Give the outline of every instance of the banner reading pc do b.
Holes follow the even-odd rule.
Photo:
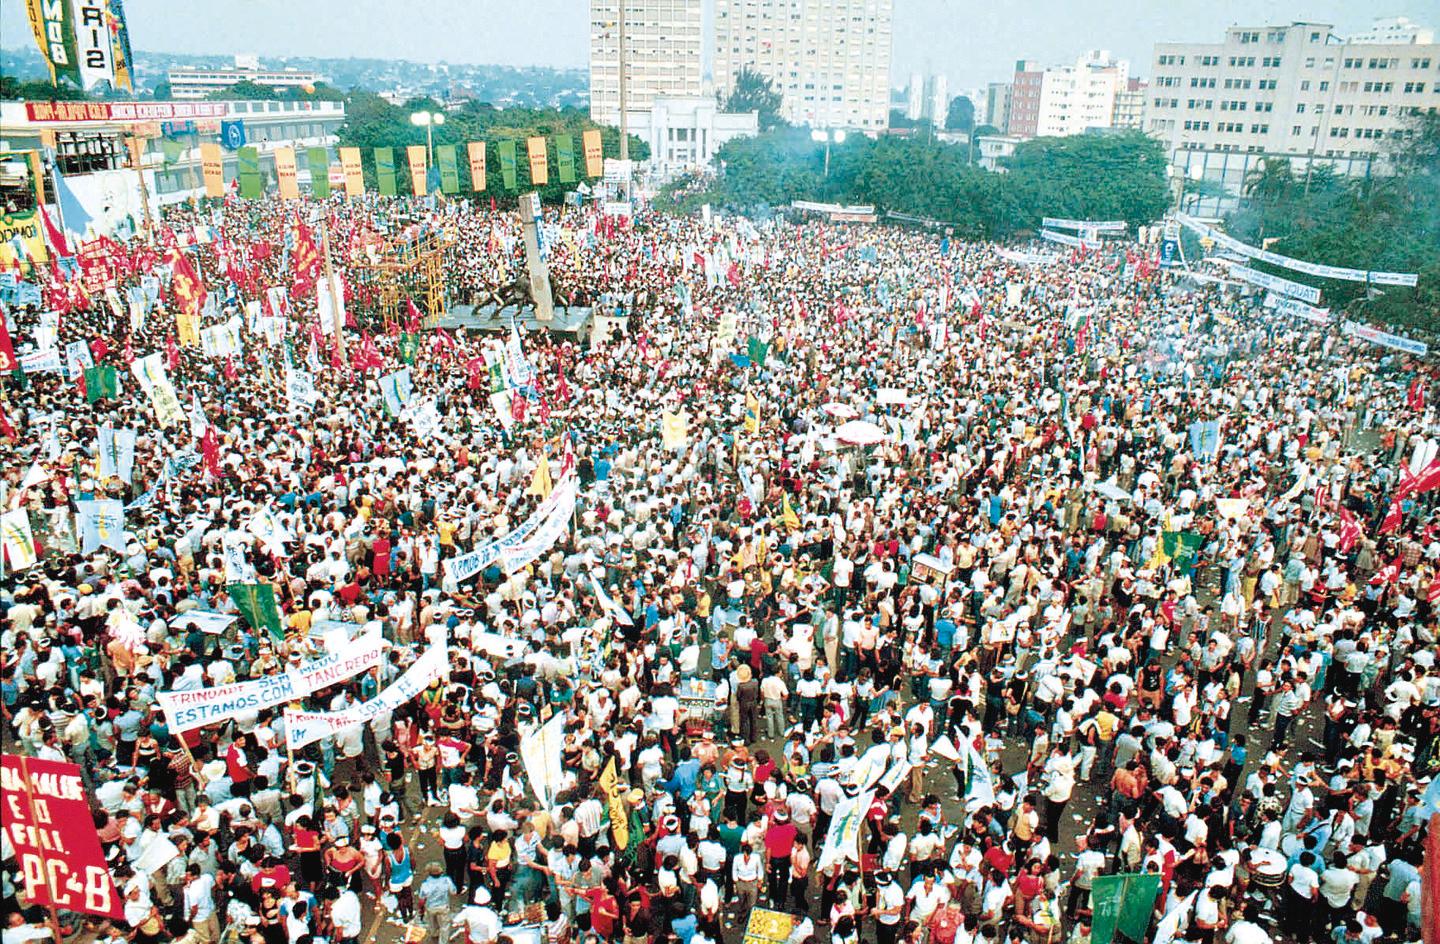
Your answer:
[[[0,757],[0,807],[5,831],[15,849],[27,903],[123,919],[124,908],[101,849],[78,765],[6,754]]]

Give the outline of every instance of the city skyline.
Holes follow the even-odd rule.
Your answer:
[[[147,52],[224,56],[250,52],[263,57],[308,56],[369,58],[511,66],[587,67],[589,52],[589,0],[531,0],[522,12],[500,20],[496,14],[516,11],[513,5],[440,0],[424,7],[426,14],[388,4],[309,0],[310,20],[328,25],[323,29],[289,29],[296,5],[275,0],[258,0],[242,5],[203,3],[172,5],[148,0],[133,0],[125,6],[134,48]],[[1433,1],[1401,0],[1385,5],[1339,0],[1268,0],[1154,7],[1134,2],[1078,5],[1058,0],[1026,0],[1020,4],[963,6],[953,0],[910,0],[896,4],[890,85],[903,87],[912,72],[947,75],[954,90],[977,87],[1009,77],[1018,58],[1053,64],[1072,60],[1086,48],[1103,48],[1132,63],[1132,72],[1145,78],[1153,46],[1157,42],[1204,41],[1232,25],[1279,25],[1299,20],[1330,23],[1341,36],[1363,29],[1378,17],[1404,16],[1428,26],[1437,26]],[[6,23],[25,23],[24,0],[0,0],[0,17]],[[28,31],[6,31],[7,48],[29,44]]]

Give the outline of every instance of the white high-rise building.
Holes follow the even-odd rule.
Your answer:
[[[888,126],[893,0],[828,0],[823,5],[812,0],[715,0],[714,81],[719,94],[728,95],[740,70],[746,66],[768,77],[783,97],[781,116],[791,123],[818,128],[881,130]]]
[[[628,113],[647,113],[655,99],[693,97],[704,94],[703,70],[706,48],[703,17],[705,0],[624,0],[625,19],[626,105]],[[592,120],[611,125],[619,124],[620,0],[591,0],[590,65],[590,111]]]
[[[942,74],[932,76],[927,84],[925,115],[934,127],[944,130],[949,105],[948,78]]]
[[[1383,171],[1388,142],[1404,130],[1408,116],[1440,108],[1440,53],[1431,30],[1391,20],[1347,41],[1333,35],[1328,24],[1308,23],[1228,28],[1221,43],[1158,43],[1154,49],[1153,74],[1145,107],[1145,131],[1165,142],[1174,164],[1190,167],[1198,154],[1211,154],[1202,172],[1223,165],[1227,183],[1237,154],[1292,156],[1304,168],[1310,159],[1326,161],[1343,173],[1364,174]]]
[[[1009,133],[1018,137],[1061,136],[1080,134],[1091,128],[1108,128],[1113,125],[1117,95],[1128,89],[1129,67],[1127,61],[1115,59],[1106,49],[1085,52],[1073,65],[1045,68],[1027,60],[1017,63],[1013,84],[1008,127]]]
[[[924,111],[924,78],[920,72],[911,72],[906,92],[906,118],[911,121],[919,121]]]

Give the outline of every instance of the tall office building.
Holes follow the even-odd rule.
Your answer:
[[[1220,174],[1228,185],[1245,164],[1235,154],[1290,156],[1301,170],[1312,159],[1325,161],[1342,173],[1365,174],[1384,171],[1386,144],[1404,129],[1408,116],[1440,107],[1440,53],[1432,30],[1390,19],[1346,41],[1334,35],[1327,24],[1309,23],[1229,28],[1219,43],[1159,43],[1154,48],[1153,76],[1147,98],[1145,130],[1165,142],[1175,165]]]
[[[1092,128],[1108,128],[1113,126],[1117,95],[1128,88],[1128,63],[1114,58],[1107,50],[1092,50],[1079,57],[1075,63],[1047,69],[1032,61],[1017,61],[1013,84],[1008,127],[1009,134],[1023,137],[1076,135]]]
[[[782,116],[791,123],[819,128],[882,130],[888,126],[893,0],[829,0],[823,5],[812,0],[715,0],[714,78],[717,91],[724,97],[733,88],[736,74],[746,66],[768,77],[783,97]]]
[[[626,73],[626,106],[629,113],[647,113],[656,98],[678,98],[699,96],[704,93],[703,66],[707,52],[704,31],[704,0],[624,0],[625,19],[624,26]],[[619,124],[620,0],[591,0],[590,67],[590,112],[593,121],[613,125]]]
[[[1144,79],[1128,78],[1125,88],[1116,91],[1112,127],[1119,129],[1136,130],[1143,130],[1144,108],[1148,90],[1148,84]]]
[[[990,125],[1003,134],[1008,132],[1013,85],[1008,82],[990,82],[986,88],[983,122],[977,115],[977,125]]]
[[[906,91],[906,118],[911,121],[919,121],[924,113],[924,78],[920,72],[911,72]]]
[[[922,116],[928,119],[935,128],[944,130],[949,104],[948,79],[944,74],[931,76],[926,84],[924,100],[925,105],[922,111]]]

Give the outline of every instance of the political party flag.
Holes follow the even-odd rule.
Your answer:
[[[744,421],[744,427],[746,432],[753,435],[759,433],[760,427],[760,403],[753,392],[747,392]]]
[[[747,340],[747,356],[758,366],[763,366],[768,354],[769,344],[763,341],[757,336],[751,335]]]
[[[530,181],[532,186],[545,186],[548,182],[548,160],[546,139],[542,136],[532,136],[527,139],[527,152]]]
[[[517,185],[517,149],[516,142],[512,140],[503,140],[498,143],[497,149],[501,165],[502,180],[506,190],[515,190]]]
[[[97,430],[97,452],[100,478],[118,478],[127,483],[131,481],[134,464],[136,440],[136,431],[128,428],[117,430],[107,424]]]
[[[102,398],[119,399],[120,385],[118,372],[114,366],[102,365],[84,369],[85,391],[87,402],[93,403]]]
[[[320,278],[323,266],[320,250],[312,231],[303,221],[297,220],[293,238],[294,248],[291,260],[293,271],[292,296],[308,296],[313,291]]]
[[[407,146],[406,153],[410,175],[413,196],[424,196],[427,191],[427,151],[424,145]]]
[[[530,483],[524,494],[541,497],[543,499],[549,497],[554,487],[547,456],[543,452],[532,475]]]
[[[991,806],[997,801],[991,772],[987,763],[971,741],[967,739],[964,744],[966,764],[965,779],[966,810],[973,811],[985,806]]]
[[[629,847],[629,821],[628,808],[624,798],[628,790],[628,783],[622,783],[618,777],[615,758],[611,757],[607,762],[596,782],[600,799],[604,803],[611,833],[612,848],[623,850]]]
[[[435,148],[436,160],[439,170],[441,191],[446,194],[458,194],[460,185],[456,145],[442,145]]]
[[[486,146],[483,141],[473,141],[467,143],[467,154],[471,179],[471,186],[474,191],[484,191],[487,185]]]
[[[1205,462],[1213,461],[1218,454],[1220,446],[1220,429],[1218,420],[1202,421],[1197,420],[1190,425],[1189,432],[1192,451],[1198,461]]]
[[[364,193],[364,180],[360,148],[345,147],[338,150],[344,175],[346,195],[350,197],[358,196]]]
[[[788,494],[783,494],[782,499],[781,520],[789,530],[793,531],[799,529],[801,525],[800,519],[791,504]]]
[[[224,180],[223,152],[220,144],[213,142],[202,142],[199,149],[205,195],[210,198],[220,198],[224,196],[225,185]]]
[[[51,166],[56,200],[64,229],[69,233],[73,233],[77,239],[84,239],[94,218],[77,196],[57,167]]]
[[[10,372],[18,369],[18,362],[15,355],[12,341],[4,317],[0,315],[0,372]]]
[[[179,305],[179,312],[197,316],[204,306],[207,294],[204,283],[198,275],[188,256],[176,245],[169,250],[166,260],[172,271],[171,290]]]
[[[582,143],[584,151],[585,169],[586,176],[592,177],[600,177],[603,173],[603,148],[602,135],[600,129],[592,129],[582,132]]]
[[[380,379],[380,388],[387,413],[392,417],[398,417],[413,395],[413,381],[408,367],[385,376]]]
[[[298,174],[298,166],[296,154],[294,148],[289,146],[279,146],[272,153],[275,169],[278,194],[283,199],[299,199]]]
[[[556,153],[559,178],[562,183],[571,184],[576,181],[575,155],[573,137],[567,134],[556,135]]]
[[[311,178],[311,190],[313,195],[321,200],[327,198],[330,194],[328,149],[322,146],[309,147],[307,151],[307,163]]]
[[[103,500],[80,500],[76,501],[77,513],[77,528],[81,537],[81,553],[87,556],[103,546],[122,553],[125,548],[124,515],[122,501],[103,498]]]
[[[401,335],[399,346],[400,359],[409,366],[415,364],[420,344],[420,337],[418,333],[412,332],[406,332]]]
[[[273,588],[270,584],[254,583],[252,584],[228,584],[227,590],[231,599],[247,622],[253,629],[266,631],[275,642],[284,641],[284,632]]]
[[[1154,907],[1154,902],[1161,888],[1161,876],[1156,872],[1097,876],[1093,879],[1091,889],[1092,909],[1091,944],[1111,944],[1119,933],[1124,941],[1145,941]]]
[[[396,172],[393,148],[385,147],[375,149],[376,176],[379,193],[384,196],[395,196],[397,189]]]
[[[17,508],[0,515],[0,534],[3,534],[3,546],[6,563],[14,570],[23,570],[35,564],[39,560],[27,511],[23,508]]]
[[[671,413],[665,410],[662,414],[661,430],[663,446],[668,449],[677,449],[684,446],[688,438],[688,419],[684,413]]]
[[[1339,537],[1338,548],[1342,554],[1348,554],[1354,547],[1363,535],[1363,531],[1353,514],[1348,509],[1341,507],[1339,514],[1341,521],[1338,531]]]

